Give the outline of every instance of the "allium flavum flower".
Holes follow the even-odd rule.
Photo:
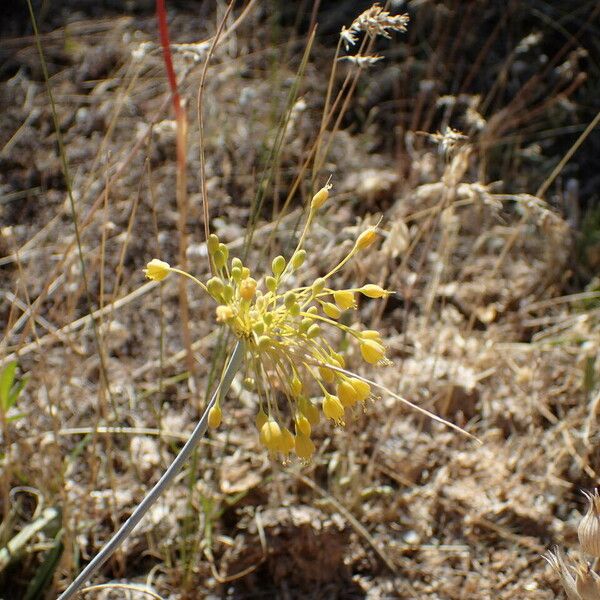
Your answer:
[[[310,209],[300,240],[288,262],[282,255],[273,259],[270,273],[261,278],[253,278],[249,268],[238,258],[229,259],[229,250],[213,233],[208,240],[208,251],[214,274],[205,284],[190,275],[156,259],[148,263],[145,273],[148,278],[161,281],[170,270],[191,278],[217,302],[216,321],[226,325],[245,346],[245,385],[255,390],[260,400],[256,421],[261,443],[273,454],[287,455],[293,451],[301,459],[308,460],[316,450],[311,438],[312,428],[319,422],[321,413],[336,424],[343,425],[347,411],[359,403],[363,403],[372,395],[369,383],[345,370],[345,359],[329,342],[324,334],[326,327],[334,328],[358,344],[363,359],[370,364],[385,363],[385,347],[379,333],[374,330],[360,330],[339,321],[343,311],[356,309],[356,294],[372,298],[381,298],[391,293],[374,284],[366,284],[361,287],[335,290],[331,286],[331,280],[353,257],[373,244],[377,238],[376,227],[370,227],[359,235],[349,253],[324,276],[313,281],[311,285],[289,289],[288,280],[301,269],[307,254],[302,247],[317,210],[328,200],[330,185],[326,185],[312,198]],[[218,427],[223,415],[218,402],[209,413],[209,426]],[[310,397],[313,392],[318,392],[318,400]]]

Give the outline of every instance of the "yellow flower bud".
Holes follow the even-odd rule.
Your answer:
[[[292,291],[289,291],[285,294],[284,299],[284,304],[289,311],[296,302],[296,293]]]
[[[335,379],[335,375],[333,371],[329,368],[320,366],[318,369],[322,379],[327,383],[333,383]]]
[[[225,263],[226,262],[229,256],[229,250],[227,246],[225,244],[221,243],[219,245],[219,250],[223,255]]]
[[[213,255],[219,248],[219,244],[220,244],[218,236],[215,234],[210,234],[208,239],[207,242],[208,251],[210,255]]]
[[[300,433],[307,436],[310,436],[312,428],[310,422],[306,416],[299,412],[296,416],[295,421],[297,433],[300,434]]]
[[[255,419],[255,424],[257,428],[260,432],[264,424],[268,421],[268,417],[267,415],[261,407],[259,410]]]
[[[240,288],[240,295],[243,299],[247,300],[251,300],[254,296],[256,291],[257,283],[253,278],[249,277],[241,281]]]
[[[306,334],[309,339],[313,339],[318,336],[320,335],[321,331],[320,325],[314,324],[308,328]]]
[[[286,262],[283,256],[280,255],[273,259],[272,264],[272,271],[277,279],[283,272],[285,268]]]
[[[226,263],[226,259],[224,254],[223,253],[220,249],[217,249],[212,255],[215,266],[218,269],[222,269]]]
[[[317,192],[312,198],[311,203],[310,210],[315,211],[322,207],[327,200],[329,196],[329,191],[332,187],[332,184],[327,184]]]
[[[335,422],[339,424],[343,423],[344,412],[344,408],[338,397],[330,394],[326,394],[323,400],[323,412],[327,418],[331,419]]]
[[[323,290],[325,286],[326,282],[324,278],[317,278],[313,283],[311,287],[312,291],[313,294],[316,295],[323,291]]]
[[[237,268],[239,268],[241,273],[243,266],[242,260],[237,257],[234,257],[232,260],[231,265],[232,263],[232,269]]]
[[[279,450],[284,454],[289,454],[295,447],[295,438],[289,429],[285,428],[282,431],[281,438],[279,444]]]
[[[364,330],[364,331],[360,333],[361,338],[373,340],[378,342],[381,343],[381,333],[376,330]]]
[[[367,284],[358,289],[364,295],[371,298],[380,298],[388,295],[392,292],[385,290],[379,286],[374,284]]]
[[[340,290],[333,293],[335,303],[337,304],[340,309],[345,310],[355,308],[356,304],[354,296],[354,293],[348,290]]]
[[[166,262],[162,261],[158,259],[153,259],[149,262],[148,262],[146,267],[143,271],[146,277],[151,280],[160,281],[164,280],[168,275],[170,271],[170,265]]]
[[[358,250],[362,250],[367,248],[375,242],[377,238],[377,232],[375,227],[370,227],[360,234],[356,241],[355,246]]]
[[[355,390],[357,395],[357,400],[362,402],[366,400],[371,394],[371,388],[369,383],[357,378],[353,377],[349,379],[349,381]]]
[[[371,364],[375,364],[381,360],[385,357],[385,349],[383,345],[373,340],[368,339],[361,342],[360,346],[360,350],[363,358],[367,363]]]
[[[272,451],[278,451],[282,437],[281,429],[277,422],[273,419],[268,419],[261,428],[260,433],[260,440],[266,448]]]
[[[277,281],[274,277],[270,276],[265,277],[266,286],[267,288],[270,292],[275,293],[277,288]]]
[[[234,291],[233,287],[229,284],[225,284],[223,288],[222,293],[223,298],[226,302],[230,302],[233,299],[234,295]]]
[[[239,283],[242,279],[242,272],[241,268],[236,266],[237,267],[232,267],[231,272],[231,278],[237,283]]]
[[[335,304],[328,302],[322,303],[323,312],[329,317],[333,319],[338,319],[341,315],[341,310]]]
[[[221,423],[222,419],[222,412],[220,407],[217,403],[209,409],[208,420],[208,424],[210,428],[214,429],[218,428]]]
[[[229,306],[225,305],[221,305],[216,308],[216,321],[219,323],[224,323],[228,321],[234,317],[234,313],[233,309]]]
[[[354,405],[358,400],[358,394],[354,387],[348,380],[344,380],[339,383],[337,387],[337,394],[340,401],[344,407],[350,407]]]
[[[223,291],[224,285],[221,279],[217,277],[212,277],[207,281],[206,286],[210,295],[215,299],[219,300]]]
[[[294,253],[291,260],[292,269],[296,270],[300,268],[304,262],[306,257],[306,252],[303,248]]]
[[[336,352],[332,351],[331,356],[331,361],[333,364],[337,364],[340,368],[345,368],[346,364],[345,360],[343,355]]]
[[[298,397],[302,392],[302,383],[299,378],[295,374],[290,385],[292,394],[293,396]]]
[[[303,397],[298,404],[299,409],[303,415],[307,418],[311,426],[315,426],[319,423],[320,419],[320,413],[317,406],[310,401]]]
[[[315,451],[315,447],[313,442],[309,437],[301,433],[296,436],[295,441],[295,450],[298,457],[304,460],[309,460]]]

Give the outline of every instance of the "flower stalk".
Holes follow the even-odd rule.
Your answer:
[[[102,566],[129,535],[156,501],[169,486],[191,455],[194,449],[208,428],[212,408],[219,404],[229,389],[236,374],[240,368],[245,351],[243,343],[239,341],[234,349],[220,382],[201,418],[184,446],[160,479],[136,508],[128,519],[114,535],[60,596],[57,600],[67,600],[73,597],[77,592]]]

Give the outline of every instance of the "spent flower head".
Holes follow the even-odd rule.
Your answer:
[[[230,258],[228,249],[214,233],[207,240],[209,257],[213,267],[213,276],[204,283],[187,273],[156,259],[149,262],[145,272],[148,278],[161,281],[171,271],[192,279],[215,300],[216,321],[226,325],[245,348],[245,387],[254,389],[259,399],[256,421],[260,441],[271,453],[286,456],[293,452],[303,460],[309,459],[316,450],[311,436],[322,415],[336,424],[343,425],[348,411],[371,396],[371,386],[345,369],[346,361],[342,353],[331,342],[326,330],[338,330],[344,338],[355,342],[364,360],[370,365],[386,362],[386,349],[379,332],[345,324],[342,319],[344,312],[355,310],[358,295],[376,299],[386,297],[390,292],[373,283],[336,290],[332,282],[333,277],[355,256],[373,244],[377,238],[377,227],[370,227],[361,233],[346,256],[326,274],[303,286],[292,287],[305,260],[304,241],[318,210],[328,201],[330,187],[329,183],[316,193],[311,202],[308,216],[296,248],[287,261],[282,255],[274,258],[269,272],[255,277],[239,258]],[[221,408],[217,403],[209,416],[209,424],[216,428],[221,422]]]
[[[348,29],[343,27],[340,34],[347,51],[350,46],[355,44],[357,40],[357,35],[362,32],[371,37],[381,36],[386,38],[390,38],[390,32],[393,31],[405,32],[409,19],[408,14],[393,15],[384,9],[379,3],[375,3],[356,18]]]

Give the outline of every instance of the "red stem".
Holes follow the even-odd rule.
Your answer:
[[[170,41],[166,10],[165,0],[156,0],[156,11],[159,29],[159,35],[162,48],[164,61],[168,79],[172,94],[176,118],[179,119],[181,110],[181,104],[176,77],[173,65],[172,56],[170,48]]]

